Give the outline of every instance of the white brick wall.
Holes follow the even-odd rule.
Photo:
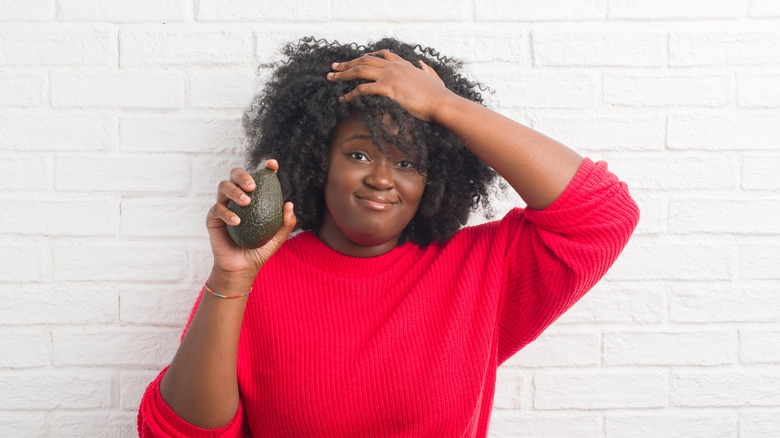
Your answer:
[[[203,221],[218,181],[243,160],[242,112],[269,73],[256,65],[272,60],[279,44],[306,34],[358,42],[390,35],[429,45],[465,61],[467,71],[497,92],[487,97],[491,105],[595,159],[603,159],[628,183],[643,212],[636,235],[605,280],[536,341],[500,368],[490,437],[623,438],[635,437],[766,438],[780,435],[780,128],[780,3],[774,0],[481,0],[373,2],[346,0],[114,0],[0,0],[0,352],[0,437],[135,436],[135,413],[145,386],[172,357],[191,306],[211,263]],[[496,208],[509,208],[506,198]]]

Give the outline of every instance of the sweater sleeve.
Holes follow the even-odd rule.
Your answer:
[[[509,213],[502,226],[508,237],[503,289],[498,316],[498,359],[500,364],[536,338],[601,279],[626,245],[638,222],[640,209],[630,196],[627,186],[607,169],[607,164],[586,158],[565,190],[551,205],[542,210],[516,209]]]
[[[160,391],[160,383],[168,367],[166,367],[148,387],[143,395],[137,418],[138,433],[140,438],[234,438],[250,436],[245,430],[243,404],[240,400],[236,415],[228,425],[217,429],[203,429],[186,422],[173,411],[162,398]],[[193,318],[200,302],[203,292],[197,299],[191,312],[184,333],[185,333]]]

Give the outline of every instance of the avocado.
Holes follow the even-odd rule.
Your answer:
[[[282,225],[283,221],[283,198],[280,183],[275,173],[267,168],[263,168],[251,174],[255,182],[256,187],[249,195],[252,201],[246,206],[240,206],[231,200],[227,207],[240,218],[240,223],[235,226],[228,224],[227,229],[230,236],[239,247],[246,248],[258,248],[267,242]]]

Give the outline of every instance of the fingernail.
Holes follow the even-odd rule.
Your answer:
[[[240,221],[241,220],[237,217],[235,216],[231,218],[231,222],[235,224],[238,224]]]
[[[328,73],[327,76],[328,79],[332,79],[334,75],[334,73],[330,72],[332,73]]]
[[[338,62],[333,62],[332,64],[332,68],[336,68],[338,67],[340,63]]]
[[[250,200],[250,199],[247,195],[243,194],[245,195],[241,195],[239,200],[242,202],[246,202]]]
[[[255,186],[254,180],[250,179],[245,182],[245,186],[250,188]]]

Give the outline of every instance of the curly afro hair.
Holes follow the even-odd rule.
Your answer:
[[[483,105],[480,85],[465,78],[460,74],[461,62],[441,55],[435,50],[387,38],[365,45],[345,44],[307,37],[283,47],[282,53],[287,59],[274,65],[273,75],[244,114],[243,125],[250,144],[249,168],[257,168],[266,158],[275,158],[281,167],[278,173],[285,199],[293,202],[297,219],[296,229],[319,232],[325,211],[324,188],[328,167],[329,140],[334,127],[354,110],[360,110],[375,145],[382,151],[386,151],[383,142],[395,145],[400,150],[414,157],[420,173],[426,176],[425,190],[417,213],[402,233],[400,243],[411,241],[423,247],[434,241],[444,242],[467,222],[470,212],[481,205],[490,212],[488,191],[496,176],[496,172],[480,160],[452,133],[437,124],[424,122],[411,116],[396,102],[383,96],[360,96],[349,103],[338,100],[365,80],[329,82],[326,78],[333,62],[350,60],[385,48],[417,66],[420,59],[432,67],[450,91]],[[398,131],[394,137],[381,119],[388,113],[398,125]]]

